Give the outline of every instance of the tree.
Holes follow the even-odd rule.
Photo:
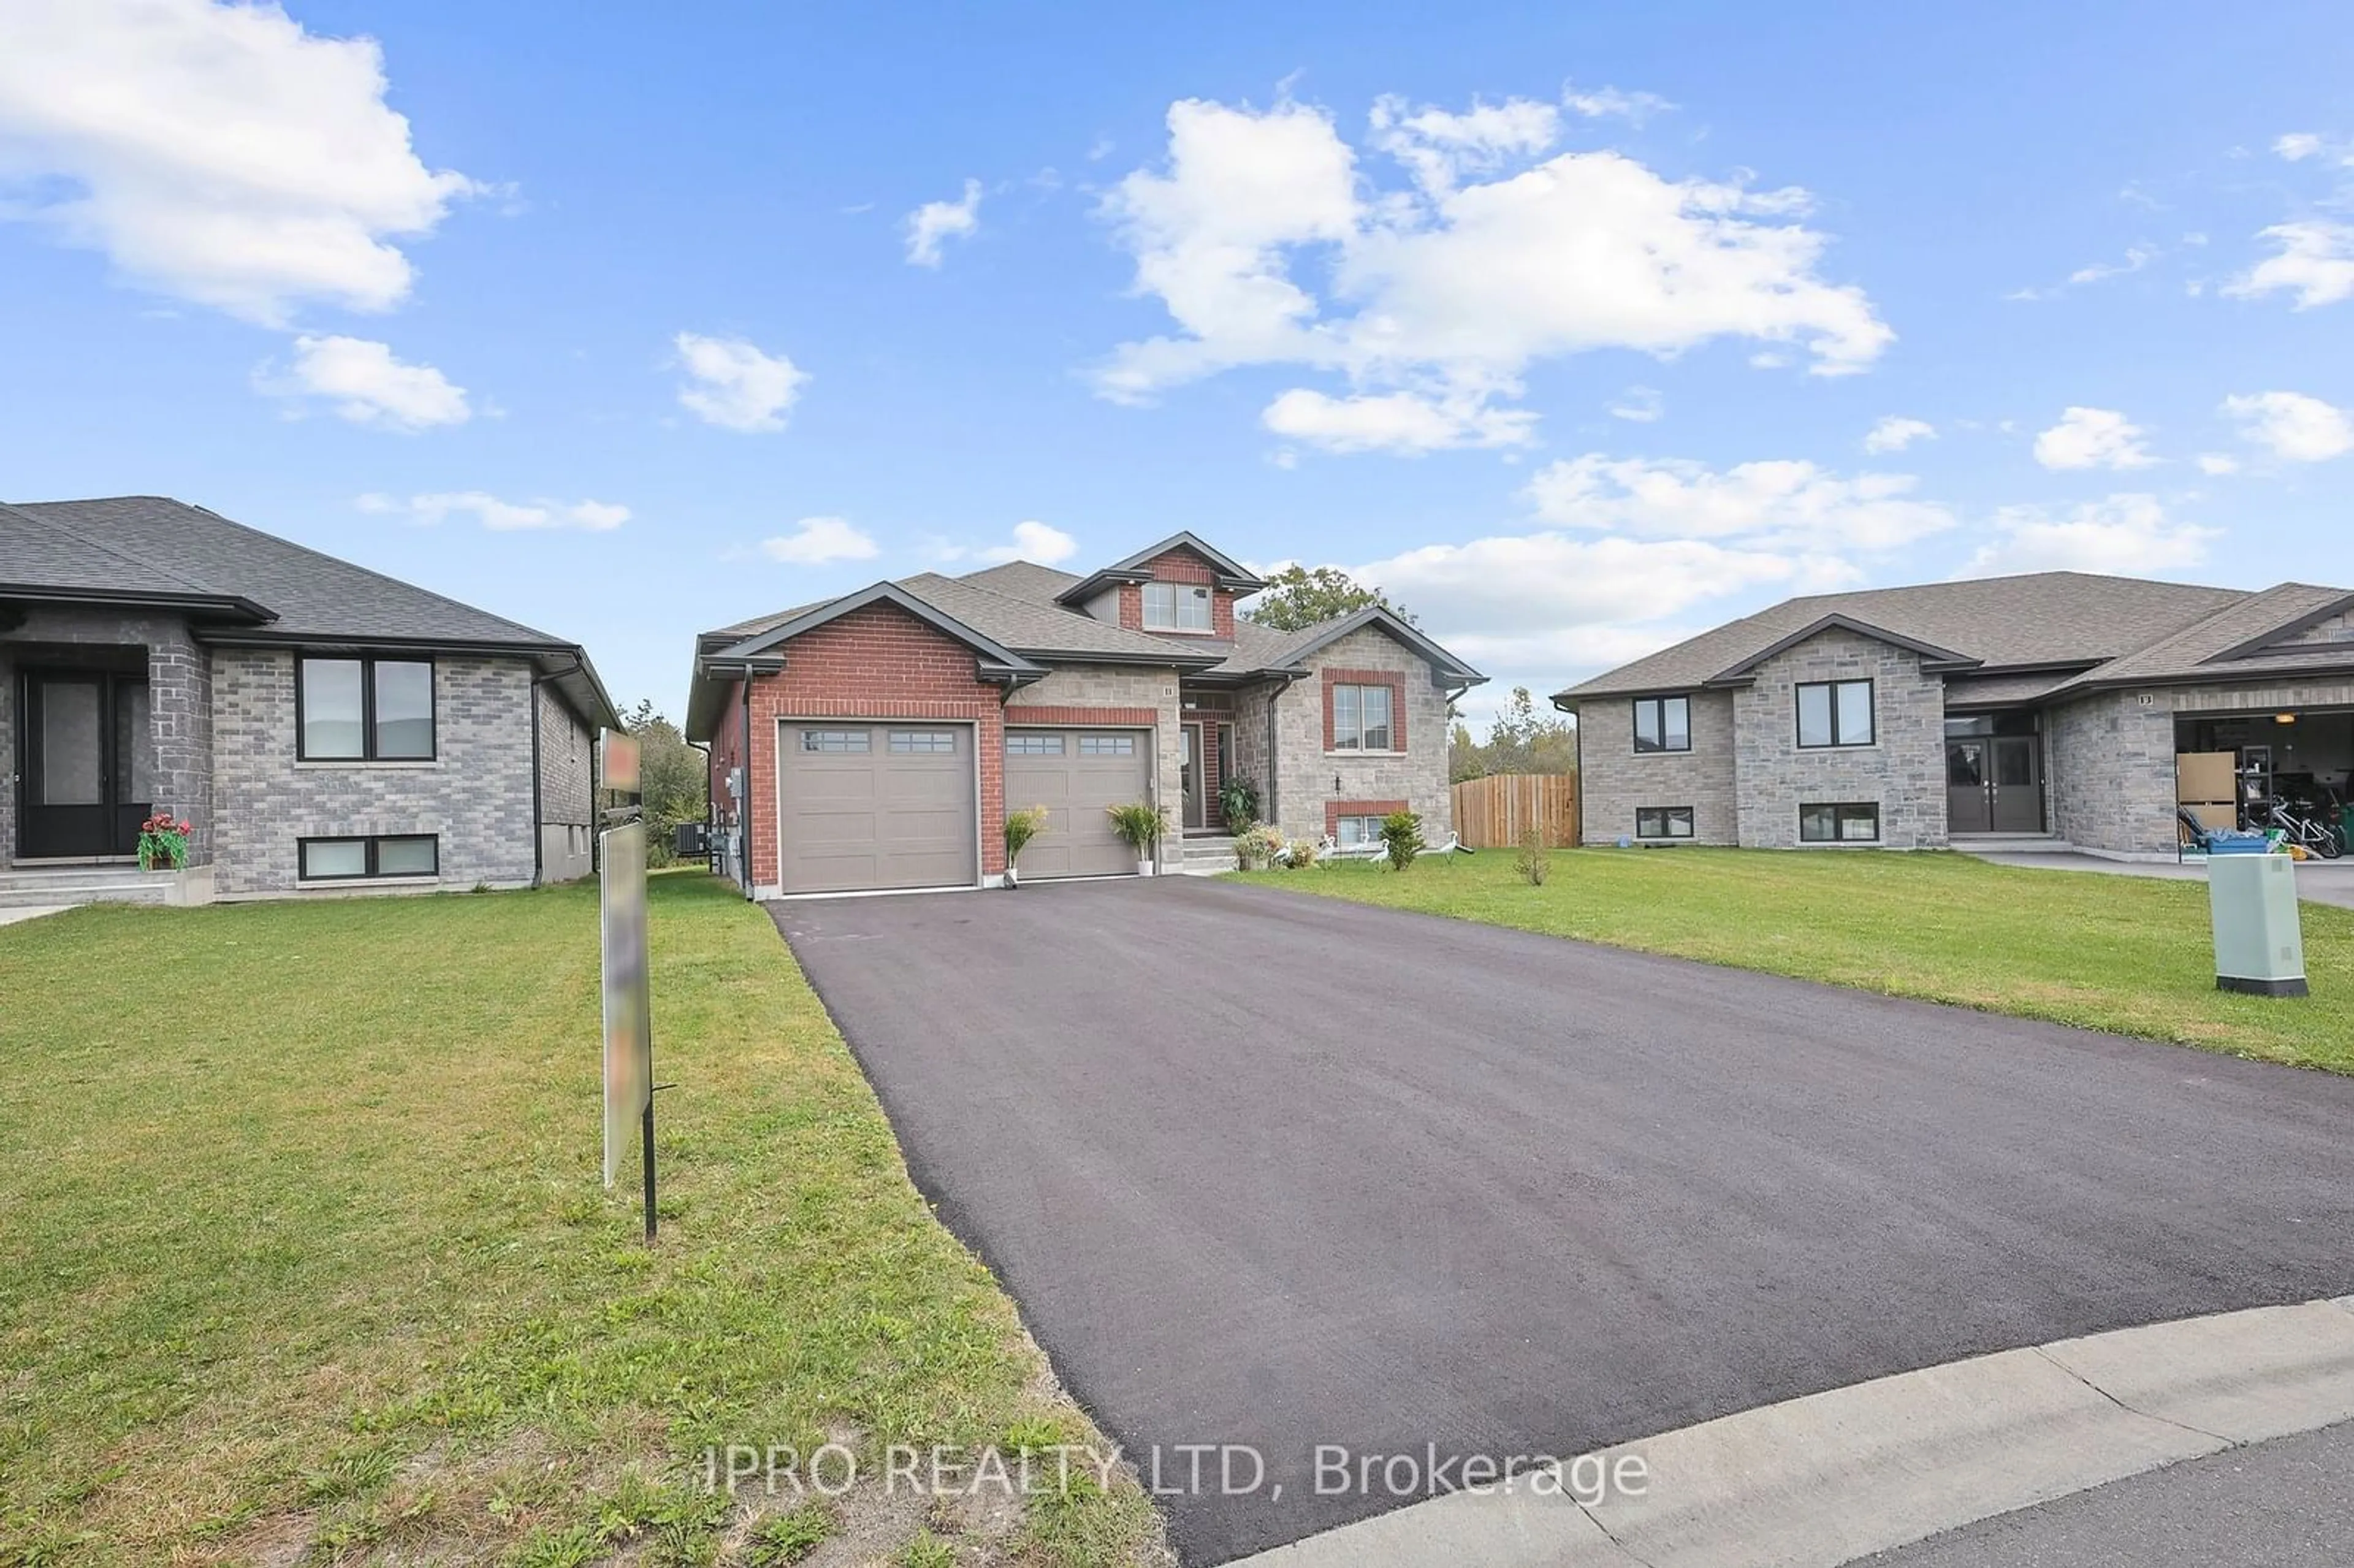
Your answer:
[[[700,821],[705,819],[708,780],[705,754],[686,742],[679,729],[657,711],[650,700],[643,700],[622,719],[625,730],[640,743],[641,779],[650,860],[659,865],[671,862],[674,826],[683,821]]]
[[[1472,744],[1467,727],[1458,724],[1450,751],[1450,777],[1453,781],[1500,774],[1568,774],[1576,770],[1575,726],[1566,717],[1542,715],[1536,711],[1528,687],[1515,687],[1508,704],[1496,715],[1485,744]]]
[[[1306,567],[1295,565],[1279,570],[1267,578],[1265,589],[1255,597],[1242,614],[1256,623],[1277,630],[1293,631],[1354,612],[1370,605],[1381,605],[1412,624],[1415,618],[1389,600],[1379,588],[1361,586],[1341,569],[1330,567]]]

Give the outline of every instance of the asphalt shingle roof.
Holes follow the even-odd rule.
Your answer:
[[[273,635],[570,646],[557,637],[174,500],[154,496],[0,505],[0,583],[33,588],[211,596],[249,599],[275,614],[267,630]]]
[[[1567,689],[1564,698],[1695,687],[1827,616],[1841,615],[1907,638],[1955,650],[1994,670],[2018,665],[2100,663],[2137,652],[2186,627],[2253,596],[2240,590],[2071,572],[2053,572],[1797,598],[1702,634]]]

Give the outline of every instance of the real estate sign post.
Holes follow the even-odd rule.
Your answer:
[[[647,931],[645,828],[633,801],[605,812],[611,825],[599,833],[604,1097],[602,1179],[610,1190],[615,1183],[633,1131],[641,1141],[645,1233],[650,1241],[657,1234],[650,996]],[[600,739],[600,777],[604,789],[634,798],[639,790],[637,743],[629,736],[608,730]]]

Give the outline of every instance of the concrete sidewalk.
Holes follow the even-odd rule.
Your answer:
[[[1246,1559],[1258,1568],[1416,1568],[1419,1565],[1477,1562],[1486,1568],[1826,1568],[2163,1467],[2354,1419],[2354,1298],[2179,1320],[1994,1353],[1841,1388],[1710,1421],[1519,1478],[1510,1490],[1455,1493]],[[1609,1484],[1630,1457],[1641,1459],[1640,1491]]]
[[[2123,862],[2082,853],[1982,853],[1963,851],[1990,863],[2043,870],[2118,874],[2151,878],[2205,882],[2206,874],[2203,862]],[[2295,874],[2302,900],[2354,909],[2354,858],[2334,862],[2314,861],[2298,863]]]

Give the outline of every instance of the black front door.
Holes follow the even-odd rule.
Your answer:
[[[139,823],[150,813],[150,715],[147,682],[143,678],[100,672],[28,672],[24,680],[18,755],[22,758],[17,856],[27,858],[128,854],[136,851]]]
[[[1948,831],[1952,833],[2041,833],[2044,826],[2040,736],[2026,735],[1948,737],[1947,744]]]

